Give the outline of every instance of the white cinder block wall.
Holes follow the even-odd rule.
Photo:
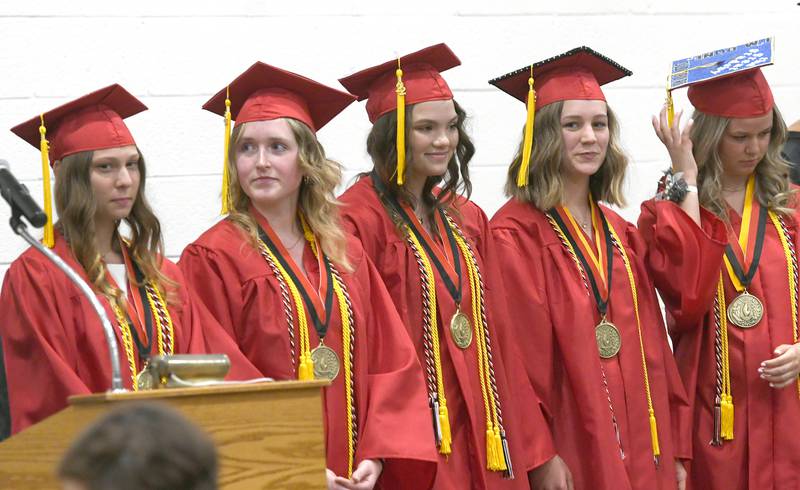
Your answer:
[[[408,1],[402,2],[185,0],[124,2],[39,0],[2,2],[0,17],[3,47],[0,53],[0,157],[11,162],[13,170],[41,203],[41,181],[38,152],[7,130],[34,115],[110,83],[119,82],[151,108],[127,121],[148,163],[147,193],[163,224],[167,253],[172,259],[217,218],[222,158],[222,119],[199,109],[203,102],[254,61],[261,60],[338,87],[338,77],[440,41],[447,42],[464,63],[445,74],[460,103],[469,111],[477,153],[472,162],[473,198],[490,216],[504,201],[502,190],[507,166],[517,145],[524,118],[524,106],[486,83],[490,78],[580,45],[588,45],[634,71],[634,76],[607,87],[606,96],[621,119],[624,144],[632,159],[627,188],[629,205],[622,212],[634,221],[641,201],[651,196],[660,170],[666,166],[666,154],[651,130],[650,116],[659,110],[664,98],[664,85],[670,60],[773,35],[777,38],[777,65],[764,70],[788,123],[800,118],[800,80],[796,72],[800,57],[799,8],[796,1],[691,0],[544,1]],[[370,166],[364,148],[369,126],[363,104],[355,104],[318,133],[329,155],[345,165],[347,181]],[[7,226],[10,213],[4,201],[0,205],[0,277],[26,246]],[[687,107],[684,90],[675,98],[678,107]]]

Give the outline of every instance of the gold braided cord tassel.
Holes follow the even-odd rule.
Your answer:
[[[637,329],[644,380],[645,393],[647,401],[652,449],[654,458],[657,465],[661,453],[660,448],[656,417],[652,400],[649,377],[638,305],[638,295],[635,280],[627,254],[622,243],[612,225],[608,222],[608,227],[617,245],[623,260],[626,270],[629,282],[637,325]]]
[[[344,373],[345,398],[346,406],[346,422],[348,438],[348,465],[347,478],[351,478],[353,472],[355,448],[354,443],[355,439],[353,413],[354,397],[352,387],[352,366],[350,360],[351,344],[352,340],[350,336],[351,326],[351,319],[348,312],[343,286],[335,276],[332,284],[339,306],[341,318],[342,338],[342,353]]]
[[[46,129],[44,121],[44,114],[40,114],[40,119],[41,123],[39,128],[40,136],[40,148],[42,169],[43,183],[44,211],[47,216],[47,219],[44,230],[43,244],[49,248],[54,248],[54,239],[53,218],[49,155],[49,143],[46,137]]]
[[[225,123],[224,144],[223,175],[222,189],[221,191],[222,203],[221,214],[226,214],[230,212],[232,206],[230,190],[229,161],[229,155],[231,132],[231,102],[229,98],[229,86],[226,90],[226,97],[225,104],[226,108],[224,118]]]
[[[734,436],[734,407],[731,389],[728,334],[727,329],[727,307],[725,298],[723,277],[720,273],[717,289],[717,297],[720,309],[720,330],[722,357],[722,391],[720,403],[720,438],[723,440],[733,440]]]
[[[783,221],[776,213],[770,210],[769,215],[775,228],[778,232],[780,240],[784,253],[787,265],[787,271],[789,287],[791,315],[792,319],[792,333],[793,343],[797,343],[799,335],[798,330],[797,299],[797,289],[798,285],[796,281],[797,268],[796,257],[790,244],[788,234]],[[798,378],[797,383],[798,396],[800,397],[800,378]]]
[[[123,345],[131,374],[132,391],[138,391],[138,380],[135,356],[130,326],[125,316],[115,298],[108,298],[115,315],[119,327]]]
[[[528,185],[529,177],[529,168],[532,151],[536,104],[536,94],[534,88],[533,65],[531,65],[531,74],[528,80],[529,89],[527,97],[527,110],[526,121],[523,144],[523,150],[519,170],[517,176],[517,187],[524,187]]]
[[[398,57],[398,67],[396,71],[397,82],[396,87],[397,119],[396,136],[397,166],[397,183],[400,187],[404,184],[406,156],[405,151],[405,101],[406,89],[402,81],[403,72],[400,66],[400,60]]]

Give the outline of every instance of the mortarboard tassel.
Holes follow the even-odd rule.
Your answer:
[[[230,177],[228,168],[229,164],[229,152],[231,132],[231,102],[229,98],[229,88],[227,88],[225,104],[226,108],[224,117],[225,123],[224,146],[224,158],[222,190],[221,192],[222,202],[221,214],[226,214],[230,212],[232,205],[230,197],[229,184]]]
[[[400,66],[400,60],[398,57],[398,67],[396,71],[397,82],[396,86],[397,104],[397,132],[396,136],[397,152],[397,183],[400,187],[404,184],[405,162],[405,101],[406,89],[402,80],[403,72]]]
[[[673,98],[672,97],[671,92],[668,87],[667,92],[666,102],[667,112],[667,117],[668,127],[670,128],[673,126],[675,113],[674,108]]]
[[[536,103],[536,96],[534,88],[533,67],[531,64],[531,74],[528,80],[529,89],[527,99],[527,113],[524,137],[522,158],[517,177],[517,187],[525,187],[528,183],[529,162],[531,157],[533,140],[533,134],[535,117]]]
[[[40,115],[41,124],[39,128],[40,136],[40,149],[42,164],[43,185],[44,205],[44,211],[47,216],[44,232],[43,242],[46,247],[50,248],[54,248],[54,235],[52,215],[52,202],[50,178],[49,149],[49,144],[46,138],[46,128],[44,122],[44,114]]]

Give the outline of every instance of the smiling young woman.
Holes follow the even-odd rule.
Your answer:
[[[357,241],[341,230],[334,191],[342,176],[339,164],[327,158],[315,133],[355,100],[352,96],[293,73],[260,62],[253,65],[205,104],[203,108],[236,121],[226,153],[223,194],[226,217],[185,248],[179,264],[202,301],[263,375],[278,379],[330,379],[324,398],[328,488],[352,490],[426,488],[433,479],[435,454],[425,443],[427,418],[419,363],[377,272]]]
[[[788,180],[789,165],[779,153],[786,138],[786,126],[774,102],[772,92],[761,70],[756,68],[689,86],[688,97],[696,111],[682,130],[680,113],[670,127],[665,110],[652,120],[656,133],[668,150],[675,175],[670,184],[675,189],[675,181],[690,192],[669,193],[644,203],[638,224],[648,245],[649,269],[665,303],[675,354],[694,412],[693,457],[689,477],[692,488],[725,489],[780,488],[800,480],[800,421],[798,319],[797,249],[800,245],[796,189]]]
[[[438,449],[439,463],[434,489],[489,489],[528,488],[527,472],[553,457],[550,437],[538,408],[538,399],[527,381],[510,332],[510,322],[502,300],[503,288],[485,213],[467,198],[471,190],[468,168],[475,149],[464,128],[466,116],[440,73],[461,63],[448,47],[441,43],[360,72],[340,80],[347,89],[367,101],[366,108],[373,126],[366,143],[374,168],[342,195],[344,225],[358,238],[380,273],[415,345],[419,360],[426,368],[426,379],[419,386],[427,391],[431,412],[425,440],[429,447]],[[527,411],[523,422],[521,406]]]
[[[49,217],[44,242],[93,287],[113,324],[120,348],[122,376],[126,389],[137,389],[138,374],[152,354],[224,352],[232,358],[232,378],[254,377],[257,372],[203,310],[193,304],[177,267],[164,257],[160,225],[145,197],[146,163],[123,119],[147,109],[144,105],[119,85],[108,86],[34,118],[11,129],[20,137],[42,151],[44,164],[51,160],[55,178],[55,205],[59,217],[54,231]],[[0,325],[8,382],[12,432],[16,432],[63,408],[69,395],[107,391],[112,373],[108,360],[108,349],[101,325],[90,303],[59,269],[33,248],[12,263],[0,294]],[[49,171],[45,176],[45,203],[49,202]],[[119,226],[124,221],[130,231],[126,238]],[[44,140],[50,134],[51,144]]]
[[[619,144],[620,128],[600,86],[631,74],[628,70],[584,46],[516,71],[489,82],[528,105],[528,118],[519,149],[509,169],[506,190],[511,199],[492,217],[491,226],[498,249],[497,257],[507,285],[518,285],[506,293],[511,316],[532,320],[515,324],[515,335],[525,358],[530,359],[527,374],[541,397],[558,456],[532,473],[532,488],[676,489],[686,476],[680,459],[688,459],[688,404],[667,341],[655,292],[644,267],[644,247],[636,229],[604,204],[623,205],[622,186],[628,161]]]

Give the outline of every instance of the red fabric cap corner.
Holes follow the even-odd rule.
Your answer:
[[[203,105],[204,109],[224,117],[225,111],[225,100],[228,93],[231,103],[231,114],[236,126],[245,122],[275,119],[285,117],[301,121],[314,131],[320,129],[356,99],[353,95],[326,86],[303,76],[260,62],[256,62]]]
[[[454,97],[448,85],[441,75],[442,72],[461,64],[458,58],[446,44],[440,43],[400,57],[400,67],[403,72],[402,78],[406,91],[405,101],[407,105],[436,100],[448,100]],[[381,64],[358,72],[339,80],[345,88],[361,100],[367,99],[366,107],[369,119],[373,123],[382,115],[397,109],[397,99],[396,90],[398,60],[394,59]]]
[[[69,155],[81,152],[132,145],[136,144],[132,135],[123,120],[148,108],[121,86],[115,84],[91,93],[44,113],[44,120],[47,138],[50,143],[50,158],[51,164]],[[40,148],[40,117],[36,116],[10,130],[36,148]]]
[[[774,105],[773,95],[769,85],[760,68],[756,68],[729,76],[691,85],[688,90],[688,98],[696,109],[707,114],[732,118],[745,118],[762,116],[771,111]]]

